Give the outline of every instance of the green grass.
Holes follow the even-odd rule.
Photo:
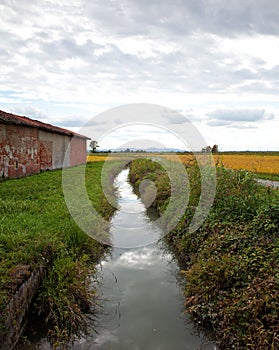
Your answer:
[[[182,275],[186,276],[185,293],[185,308],[197,323],[211,330],[220,349],[279,349],[279,326],[278,322],[279,302],[279,191],[257,185],[255,176],[246,171],[235,171],[221,167],[217,167],[217,188],[214,202],[205,222],[197,231],[190,233],[188,228],[200,195],[200,171],[194,166],[187,170],[190,178],[190,199],[188,208],[176,228],[168,234],[167,241],[175,251],[180,263]],[[155,179],[165,177],[160,166],[155,164],[148,164],[137,160],[132,163],[130,178],[137,187],[142,179],[150,178]],[[162,213],[159,207],[158,214]],[[156,191],[161,191],[159,186]],[[166,204],[169,199],[165,198]]]
[[[0,301],[1,323],[5,321],[5,307],[20,285],[15,276],[25,271],[29,273],[41,265],[47,266],[47,273],[40,288],[35,308],[35,312],[45,315],[49,327],[53,334],[67,340],[84,326],[84,312],[88,310],[96,291],[89,286],[88,275],[95,272],[95,265],[105,252],[106,247],[90,237],[80,229],[71,217],[65,203],[62,188],[62,171],[58,170],[44,173],[20,179],[11,180],[0,183],[0,277]],[[115,210],[104,197],[101,184],[101,173],[103,162],[89,163],[86,168],[86,186],[89,197],[94,207],[105,219],[109,219]],[[111,196],[113,196],[112,181],[114,174],[107,181]],[[78,167],[67,170],[75,174],[79,169]]]
[[[268,174],[258,173],[256,174],[259,179],[271,180],[274,181],[279,181],[279,174]]]

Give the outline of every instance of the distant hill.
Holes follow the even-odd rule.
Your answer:
[[[181,152],[188,152],[186,151],[181,149],[173,148],[157,148],[153,147],[155,148],[138,149],[140,148],[122,148],[110,149],[111,152],[138,152],[155,153],[159,153],[174,152],[172,153]],[[110,150],[108,149],[99,149],[98,152],[107,152]]]

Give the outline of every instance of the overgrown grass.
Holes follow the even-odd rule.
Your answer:
[[[167,237],[168,242],[175,250],[181,265],[181,271],[187,280],[185,288],[185,308],[193,317],[198,324],[210,328],[220,349],[279,349],[279,326],[278,322],[279,302],[279,216],[278,191],[258,185],[254,176],[246,171],[237,171],[226,169],[220,165],[217,169],[217,186],[215,199],[212,207],[203,226],[193,233],[189,233],[188,229],[200,195],[200,172],[194,164],[188,171],[190,178],[190,199],[188,208],[179,224]],[[155,179],[165,177],[160,166],[145,162],[134,161],[131,167],[131,174],[130,179],[138,186],[142,179],[150,178]],[[158,192],[162,191],[157,187]]]
[[[156,200],[152,203],[152,207],[156,208],[160,215],[163,213],[167,205],[170,194],[170,183],[165,171],[162,166],[157,163],[151,161],[146,159],[138,159],[132,162],[130,166],[129,179],[134,186],[139,195],[139,186],[142,181],[146,179],[150,180],[155,183],[157,191]],[[148,189],[145,191],[148,192]]]
[[[258,178],[262,179],[275,181],[279,181],[279,174],[268,174],[258,173],[257,176]]]
[[[35,310],[39,314],[43,315],[51,331],[54,336],[66,341],[83,329],[86,323],[84,315],[90,308],[96,292],[90,283],[88,276],[94,274],[96,264],[105,252],[106,247],[90,237],[80,229],[71,217],[64,200],[62,185],[62,171],[47,172],[25,178],[7,181],[0,183],[0,267],[0,301],[1,325],[5,322],[6,312],[5,308],[9,300],[20,286],[33,270],[42,265],[47,267],[47,273],[39,290]],[[115,209],[107,200],[102,192],[101,179],[102,162],[87,164],[86,171],[86,184],[88,195],[95,209],[107,220],[111,217]],[[112,180],[118,170],[113,170],[111,176],[107,175],[107,183],[113,197]],[[111,164],[112,169],[116,164]]]

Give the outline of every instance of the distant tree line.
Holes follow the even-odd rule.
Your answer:
[[[115,150],[112,152],[121,153],[131,153],[129,152],[144,153],[149,152],[148,150],[140,149],[133,149],[128,148],[124,149],[121,149]],[[209,146],[206,146],[201,149],[201,153],[218,153],[219,151],[217,143],[216,145],[215,143],[212,147],[208,145]],[[99,146],[97,141],[94,140],[90,142],[90,144],[91,152],[94,153],[98,152],[97,149]],[[189,153],[189,151],[183,151],[179,152],[170,150],[166,152],[175,153]],[[112,151],[110,150],[106,151],[102,151],[102,153],[111,153]]]

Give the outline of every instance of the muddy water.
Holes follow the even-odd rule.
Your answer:
[[[102,262],[100,269],[102,280],[99,292],[102,296],[101,301],[102,312],[94,326],[91,333],[71,346],[73,350],[92,350],[96,349],[109,350],[184,350],[205,349],[210,350],[215,349],[214,345],[196,332],[188,317],[183,313],[183,298],[180,286],[177,278],[178,268],[171,255],[161,243],[157,243],[162,233],[150,220],[147,216],[145,208],[141,202],[133,192],[132,188],[127,181],[128,170],[124,169],[118,176],[115,183],[118,188],[120,209],[113,218],[111,232],[114,244],[111,256]],[[36,349],[50,349],[49,344],[41,342]]]

